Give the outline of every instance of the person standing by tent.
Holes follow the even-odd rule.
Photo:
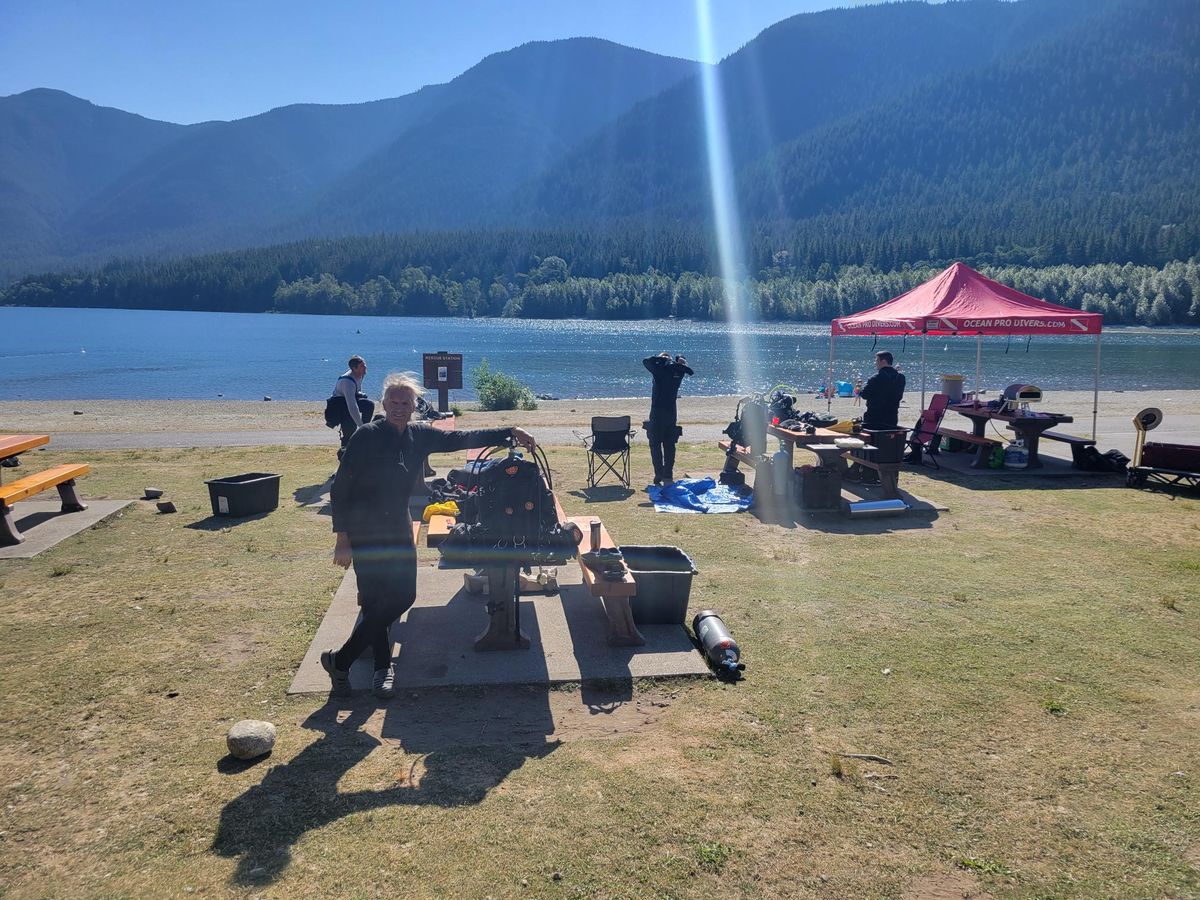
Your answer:
[[[893,355],[887,351],[881,351],[875,354],[875,364],[877,371],[863,386],[859,394],[866,402],[866,410],[863,417],[862,426],[865,430],[882,429],[893,429],[898,427],[899,406],[904,393],[906,381],[905,376],[893,368]]]
[[[355,355],[348,360],[348,370],[340,376],[335,383],[333,395],[344,398],[346,408],[341,417],[341,437],[338,458],[340,460],[353,433],[364,424],[364,411],[360,406],[360,394],[365,400],[365,394],[362,394],[362,383],[367,370],[366,362],[361,356]],[[369,407],[366,411],[366,418],[369,422],[373,410],[373,405],[368,401]]]
[[[673,469],[676,447],[681,431],[677,425],[677,401],[679,389],[683,378],[694,374],[683,355],[676,355],[673,359],[668,351],[644,359],[643,364],[652,376],[653,382],[650,414],[644,425],[650,445],[651,456],[654,469],[654,485],[661,485],[674,483]]]

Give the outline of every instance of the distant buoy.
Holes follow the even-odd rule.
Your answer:
[[[81,347],[80,353],[85,353],[87,352],[86,349]]]

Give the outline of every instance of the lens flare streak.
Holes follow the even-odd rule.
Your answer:
[[[725,318],[731,325],[740,326],[752,321],[744,281],[746,273],[745,252],[735,191],[723,96],[713,36],[709,0],[695,0],[700,59],[713,64],[702,67],[700,82],[713,218],[722,280]],[[745,328],[735,328],[729,333],[740,391],[753,388],[760,379],[753,336]]]

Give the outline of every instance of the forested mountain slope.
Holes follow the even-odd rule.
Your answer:
[[[733,170],[740,171],[772,149],[830,124],[906,95],[912,88],[938,76],[960,77],[1073,25],[1094,11],[1096,0],[1029,0],[1017,3],[987,1],[935,4],[907,2],[798,15],[773,26],[719,65],[718,79]],[[602,218],[632,215],[667,221],[709,217],[705,101],[695,78],[638,105],[522,191],[517,206],[535,222],[554,222],[585,216]]]
[[[187,132],[188,127],[143,118],[120,110],[98,106],[60,91],[38,89],[0,98],[0,260],[34,258],[53,242],[74,209],[147,157]]]
[[[532,43],[489,57],[447,84],[431,86],[399,98],[352,105],[293,105],[244,119],[183,127],[103,109],[56,91],[33,91],[0,99],[0,210],[5,213],[0,231],[0,275],[73,261],[98,262],[114,255],[156,255],[259,244],[333,231],[376,231],[472,217],[634,103],[695,72],[698,64],[591,39]]]

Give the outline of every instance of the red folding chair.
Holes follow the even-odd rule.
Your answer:
[[[920,419],[912,430],[909,438],[910,454],[906,457],[906,461],[915,464],[924,464],[922,450],[934,469],[941,469],[936,459],[939,440],[938,429],[951,399],[945,393],[936,393],[931,396],[929,407],[921,413]]]

